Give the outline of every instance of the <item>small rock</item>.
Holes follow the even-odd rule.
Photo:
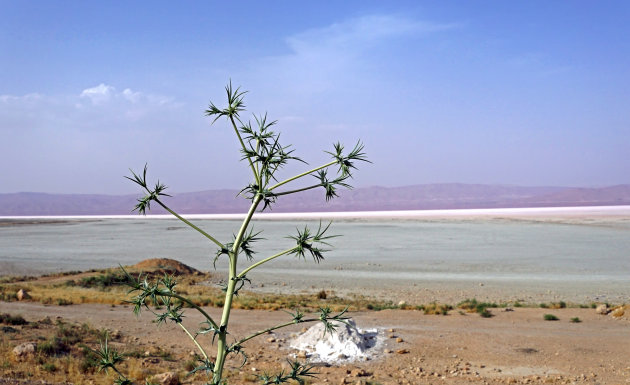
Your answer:
[[[395,353],[400,354],[405,354],[409,353],[409,350],[407,349],[400,349],[395,351],[397,352]]]
[[[619,317],[623,316],[625,313],[624,307],[623,306],[619,306],[612,310],[610,313],[611,316],[616,318]]]
[[[153,382],[156,382],[160,385],[179,385],[180,383],[179,379],[176,373],[174,372],[167,372],[156,375],[152,378]]]
[[[354,377],[362,377],[371,375],[371,373],[367,372],[364,369],[358,368],[351,370],[350,375]]]
[[[605,315],[609,313],[609,310],[607,305],[605,304],[601,304],[597,306],[595,310],[597,314],[600,314]]]
[[[395,329],[391,328],[389,329],[388,330],[389,333],[394,333],[395,331]]]
[[[398,343],[402,343],[403,341],[404,340],[400,337],[398,337],[397,339],[396,337],[396,342]]]
[[[120,339],[122,336],[122,334],[120,330],[115,330],[109,335],[114,339]]]
[[[16,296],[19,301],[20,301],[32,298],[31,297],[24,289],[20,289],[17,293]]]
[[[300,351],[297,353],[297,357],[300,358],[304,359],[307,358],[307,355],[305,351]]]
[[[149,365],[161,363],[160,362],[160,359],[156,357],[148,357],[144,359],[143,358],[141,365],[144,367],[151,366]]]
[[[388,354],[392,353],[392,350],[388,349],[384,349],[384,353]]]
[[[271,343],[276,342],[276,339],[273,337],[271,337],[267,339],[267,342]]]
[[[401,307],[405,306],[406,305],[406,301],[402,300],[400,302],[399,300],[398,306]]]
[[[37,347],[37,342],[27,342],[16,346],[13,350],[13,355],[17,361],[22,361],[35,354]]]

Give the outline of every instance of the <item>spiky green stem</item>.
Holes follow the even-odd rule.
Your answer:
[[[232,249],[229,254],[230,259],[229,264],[229,280],[227,286],[226,294],[218,336],[217,353],[213,375],[213,383],[219,383],[221,379],[227,351],[227,330],[236,283],[236,272],[238,257],[238,253],[243,237],[246,232],[252,217],[258,205],[262,199],[261,195],[256,195],[248,212],[235,239]]]

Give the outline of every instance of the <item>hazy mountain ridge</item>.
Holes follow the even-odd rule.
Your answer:
[[[440,209],[524,207],[630,205],[630,185],[620,185],[600,188],[534,187],[450,183],[392,187],[370,187],[339,191],[340,197],[327,202],[321,189],[310,191],[294,196],[286,196],[272,206],[273,212],[352,211]],[[0,216],[40,215],[111,215],[130,214],[139,195],[56,194],[36,193],[0,194]],[[249,204],[247,200],[237,196],[238,190],[225,189],[173,194],[172,198],[163,199],[169,206],[182,214],[241,213],[247,210]],[[166,212],[154,203],[150,212],[154,214],[164,214]]]

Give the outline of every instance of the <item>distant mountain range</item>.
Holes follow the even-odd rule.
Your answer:
[[[470,184],[430,184],[399,187],[370,187],[339,191],[341,196],[326,203],[322,189],[285,197],[272,206],[272,212],[368,211],[396,210],[541,207],[630,205],[630,185],[621,185],[599,188],[543,187],[530,187]],[[139,195],[48,194],[47,193],[22,193],[0,194],[0,216],[93,215],[111,215],[130,214]],[[238,190],[209,190],[198,192],[174,194],[172,198],[164,198],[168,205],[181,214],[241,213],[247,210],[249,201],[237,196]],[[166,213],[155,204],[149,213],[158,214]]]

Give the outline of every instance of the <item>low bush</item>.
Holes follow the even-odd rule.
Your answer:
[[[552,302],[549,306],[549,308],[554,309],[559,309],[566,308],[567,306],[566,302],[562,301],[558,302]]]
[[[97,275],[83,278],[77,282],[73,283],[76,285],[85,288],[95,288],[102,289],[114,286],[119,286],[124,285],[128,282],[127,277],[124,273],[120,272],[107,272]]]
[[[6,324],[9,325],[25,325],[29,323],[20,315],[12,315],[7,313],[3,313],[1,314],[0,315],[0,323]]]
[[[483,318],[488,318],[493,316],[491,312],[486,309],[491,308],[496,308],[500,306],[495,303],[479,302],[474,298],[472,299],[468,299],[461,302],[457,304],[457,308],[464,310],[469,313],[476,313],[480,314]]]
[[[424,304],[421,308],[425,315],[448,315],[448,311],[452,310],[453,308],[452,306],[445,304],[441,304],[436,302],[432,302],[432,303],[425,305]]]

